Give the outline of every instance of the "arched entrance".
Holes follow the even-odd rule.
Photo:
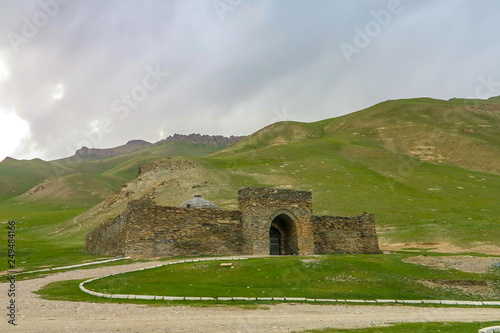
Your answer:
[[[271,224],[269,232],[269,240],[270,244],[269,249],[271,255],[291,255],[298,254],[298,248],[297,231],[294,222],[291,217],[286,214],[280,214],[274,218]]]

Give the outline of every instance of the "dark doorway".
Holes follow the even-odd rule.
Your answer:
[[[269,232],[270,248],[270,255],[294,255],[298,254],[298,246],[297,233],[294,221],[287,214],[281,214],[274,218],[271,224]]]
[[[271,227],[269,232],[270,238],[270,254],[273,255],[280,255],[281,234],[278,229],[274,228],[276,227]]]

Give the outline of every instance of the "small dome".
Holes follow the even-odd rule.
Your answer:
[[[190,208],[195,209],[206,208],[219,209],[219,207],[213,203],[201,197],[201,195],[195,195],[194,198],[188,200],[179,205],[178,208]]]

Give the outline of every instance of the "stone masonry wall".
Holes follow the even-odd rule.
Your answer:
[[[86,237],[86,246],[85,251],[93,254],[110,255],[120,255],[124,254],[125,234],[125,226],[127,218],[127,211],[126,211],[111,221],[103,223],[88,233]]]
[[[242,246],[241,213],[237,211],[225,211],[213,209],[185,209],[173,207],[153,206],[134,207],[129,213],[125,237],[125,255],[136,257],[158,257],[184,255],[217,255],[242,254]]]
[[[314,252],[317,254],[331,254],[338,253],[363,254],[380,253],[375,226],[374,215],[365,213],[357,217],[313,216],[314,232]]]
[[[295,245],[297,253],[286,253],[304,255],[314,254],[313,227],[311,222],[312,212],[312,192],[302,191],[276,189],[256,187],[247,187],[238,192],[239,207],[242,215],[243,233],[245,241],[244,250],[245,254],[262,255],[269,254],[269,230],[274,219],[281,216],[286,217],[280,220],[285,223],[289,233],[298,241]]]
[[[340,253],[380,253],[373,214],[365,214],[355,217],[313,216],[311,192],[253,187],[240,189],[238,196],[240,211],[227,211],[215,209],[189,209],[157,206],[153,200],[139,200],[131,201],[124,212],[113,220],[102,224],[87,234],[86,251],[94,254],[115,255],[125,255],[135,257],[161,257],[185,255],[266,255],[270,253],[270,237],[269,232],[272,226],[281,232],[280,253],[302,255]]]

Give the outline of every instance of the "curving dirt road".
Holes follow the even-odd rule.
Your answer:
[[[282,304],[263,309],[252,310],[235,307],[200,307],[178,306],[169,307],[125,304],[106,304],[44,300],[31,293],[51,282],[64,280],[89,278],[157,264],[153,262],[64,272],[37,279],[16,282],[17,326],[7,324],[7,308],[9,299],[7,295],[8,284],[4,283],[0,284],[0,296],[2,313],[0,325],[0,332],[190,332],[287,332],[326,327],[351,328],[381,325],[397,322],[457,321],[463,322],[500,320],[500,308],[432,308],[404,306],[359,306],[295,304]]]

